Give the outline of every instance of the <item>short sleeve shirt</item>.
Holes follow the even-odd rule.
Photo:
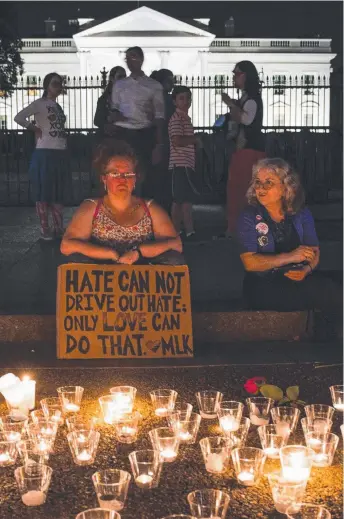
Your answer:
[[[173,137],[182,136],[194,136],[194,129],[191,122],[191,118],[186,113],[176,109],[169,122],[168,129],[170,144],[170,148],[169,169],[173,169],[173,167],[188,167],[194,170],[195,168],[195,145],[191,145],[180,147],[175,147],[172,142]]]

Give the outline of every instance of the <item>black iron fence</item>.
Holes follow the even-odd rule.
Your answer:
[[[273,78],[264,78],[262,93],[264,105],[264,129],[267,155],[274,157],[282,157],[294,165],[300,174],[309,199],[325,199],[330,189],[341,188],[343,167],[342,150],[342,85],[331,85],[326,78],[287,78],[280,76]],[[98,99],[106,83],[106,71],[98,78],[66,78],[64,93],[60,96],[59,101],[67,116],[68,144],[70,163],[70,182],[66,203],[72,205],[78,204],[84,198],[98,193],[99,183],[92,169],[92,153],[97,142],[93,119]],[[213,131],[213,124],[218,115],[225,112],[225,107],[221,102],[221,92],[225,90],[232,98],[238,95],[228,77],[218,76],[214,78],[176,78],[176,83],[189,85],[194,95],[190,114],[197,131],[203,134],[204,149],[197,156],[197,168],[203,181],[202,199],[218,200],[224,197],[230,151],[222,133]],[[16,87],[13,96],[0,98],[0,205],[30,205],[30,187],[27,173],[31,154],[34,148],[33,134],[17,127],[12,119],[20,109],[42,95],[41,81],[38,77],[36,84],[29,84],[23,78]]]
[[[330,127],[330,121],[342,113],[342,85],[331,82],[329,77],[325,76],[321,77],[312,75],[289,77],[282,75],[265,77],[261,80],[264,111],[263,125],[267,127],[274,127],[283,129],[287,127]],[[190,87],[192,94],[192,103],[190,113],[195,127],[200,128],[212,127],[217,117],[228,110],[221,99],[221,93],[225,92],[233,98],[237,98],[238,94],[232,82],[232,78],[222,75],[212,77],[175,77],[176,84],[184,84]],[[94,128],[93,120],[98,100],[106,84],[106,70],[99,77],[65,77],[65,87],[58,101],[61,105],[67,117],[67,127],[71,129],[89,129]],[[42,95],[42,78],[34,76],[21,77],[15,88],[13,95],[9,97],[2,96],[0,91],[0,129],[20,129],[14,121],[15,115],[24,107]]]

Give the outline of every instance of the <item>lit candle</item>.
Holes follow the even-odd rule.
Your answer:
[[[28,376],[24,376],[22,380],[22,388],[25,395],[25,396],[24,400],[29,409],[31,410],[35,408],[35,393],[36,381],[32,380]]]
[[[191,433],[187,432],[182,432],[182,431],[178,433],[178,435],[181,441],[187,441],[191,439],[192,437]]]
[[[314,438],[309,438],[308,441],[309,444],[314,446],[318,446],[322,443],[320,439]]]
[[[297,481],[295,482],[303,481],[309,478],[310,472],[310,468],[304,466],[305,462],[304,454],[301,452],[294,452],[290,454],[290,462],[289,466],[283,466],[283,475],[286,480],[291,481]]]
[[[269,418],[262,418],[252,413],[250,415],[250,420],[253,425],[258,425],[256,426],[264,425],[268,425],[269,423]]]
[[[323,434],[327,433],[329,428],[328,423],[326,420],[320,419],[315,419],[313,423],[314,429],[314,431],[318,433]]]
[[[137,486],[144,488],[150,485],[153,481],[153,477],[149,475],[146,475],[142,474],[137,477],[135,481],[136,481]]]
[[[279,421],[281,422],[276,423],[276,431],[278,435],[284,437],[289,436],[290,432],[291,432],[289,423],[284,421]]]
[[[163,449],[160,453],[163,459],[167,461],[171,461],[177,457],[177,453],[171,448],[165,448],[167,449]]]
[[[253,486],[254,484],[254,474],[250,472],[246,471],[243,471],[238,474],[237,478],[240,483],[246,486]]]
[[[232,416],[224,416],[220,418],[220,424],[224,431],[229,432],[233,432],[239,429],[239,422]]]
[[[124,502],[115,499],[115,495],[111,494],[110,495],[104,494],[106,495],[98,495],[98,499],[100,507],[103,508],[110,510],[118,511],[122,510],[124,506]]]
[[[8,441],[12,441],[17,442],[21,440],[21,434],[18,432],[12,432],[7,435],[6,436]]]
[[[120,431],[121,436],[122,435],[129,436],[134,436],[136,433],[136,429],[132,427],[128,426],[123,426]]]
[[[220,454],[214,453],[210,453],[207,458],[205,466],[207,471],[211,472],[220,473],[224,471],[224,467],[223,456]]]
[[[275,458],[279,456],[279,449],[274,447],[268,447],[264,449],[264,453],[269,457],[271,458]]]
[[[77,459],[80,461],[89,461],[91,459],[91,455],[85,450],[84,450],[77,455]]]
[[[76,405],[78,404],[71,403],[67,403],[63,405],[66,412],[78,412],[80,410],[80,406]]]
[[[315,454],[313,458],[314,465],[320,467],[324,467],[328,465],[328,456],[325,454]]]
[[[52,428],[48,427],[42,427],[41,429],[41,433],[44,434],[46,434],[48,436],[53,436],[54,434],[54,432]]]
[[[161,417],[168,416],[166,415],[170,412],[168,408],[159,408],[155,409],[155,415]]]
[[[23,503],[27,506],[38,506],[44,504],[46,497],[44,493],[44,492],[36,490],[32,490],[22,495],[22,499]]]
[[[0,454],[0,464],[5,464],[9,462],[10,461],[10,457],[8,453],[4,453]]]
[[[42,440],[41,439],[37,447],[40,452],[44,453],[49,451],[49,445],[46,441]]]

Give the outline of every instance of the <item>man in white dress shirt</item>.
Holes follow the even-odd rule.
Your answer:
[[[117,81],[112,91],[111,102],[112,113],[111,120],[117,126],[116,138],[125,140],[132,146],[138,157],[142,185],[142,196],[152,196],[154,179],[151,174],[151,166],[160,162],[162,158],[164,117],[164,106],[163,89],[160,83],[146,76],[142,69],[144,55],[141,47],[131,47],[126,52],[126,62],[131,74],[126,78]]]

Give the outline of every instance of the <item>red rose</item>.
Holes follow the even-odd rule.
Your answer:
[[[253,380],[254,379],[248,379],[244,385],[244,388],[248,393],[253,394],[258,394],[259,390],[258,386],[256,384]]]
[[[245,390],[249,393],[254,394],[258,394],[259,392],[259,387],[264,384],[266,383],[266,379],[264,377],[260,377],[256,376],[251,378],[247,380],[244,386]]]

